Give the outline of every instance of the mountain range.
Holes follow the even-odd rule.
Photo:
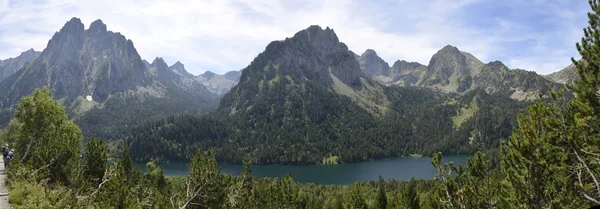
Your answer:
[[[517,114],[539,95],[559,89],[576,79],[573,66],[545,77],[530,71],[509,68],[499,61],[484,63],[471,54],[450,45],[444,47],[434,54],[427,65],[401,60],[394,62],[391,66],[370,49],[359,55],[352,52],[338,37],[333,29],[311,26],[284,40],[271,42],[246,68],[220,75],[208,71],[198,76],[189,73],[180,61],[170,66],[158,56],[151,63],[141,58],[131,41],[121,34],[110,31],[101,20],[94,21],[87,30],[78,18],[73,18],[49,40],[47,47],[41,52],[29,50],[16,57],[0,62],[0,88],[6,89],[0,93],[0,124],[7,125],[18,101],[38,88],[47,87],[53,90],[53,96],[66,107],[70,117],[81,127],[86,137],[94,136],[109,139],[122,139],[131,149],[131,155],[137,161],[185,161],[200,148],[213,150],[218,160],[237,163],[247,160],[260,164],[276,163],[311,164],[326,162],[353,162],[371,159],[412,154],[429,154],[439,151],[447,153],[471,153],[476,150],[493,149],[499,145],[500,140],[509,136],[516,123]]]
[[[212,149],[219,161],[238,163],[249,160],[256,164],[310,164],[330,162],[353,162],[393,156],[400,156],[417,153],[426,155],[440,151],[447,153],[471,153],[476,150],[494,149],[499,146],[500,140],[509,136],[516,123],[517,116],[537,95],[561,88],[562,84],[551,81],[533,72],[508,68],[500,62],[483,63],[469,53],[459,51],[456,47],[446,46],[433,56],[427,66],[414,62],[398,61],[391,67],[378,56],[374,50],[368,50],[360,56],[350,51],[344,43],[340,42],[333,29],[312,26],[282,41],[273,41],[242,71],[239,83],[226,93],[216,111],[201,117],[185,117],[154,122],[140,127],[125,138],[135,161],[185,161],[198,149]]]
[[[563,86],[559,83],[552,79],[547,79],[535,72],[518,69],[510,69],[501,62],[496,61],[485,64],[469,53],[460,51],[456,47],[448,45],[433,55],[428,65],[423,65],[419,63],[398,60],[391,67],[376,54],[374,50],[368,49],[361,55],[357,59],[365,75],[369,76],[385,85],[417,86],[430,88],[444,92],[453,93],[461,93],[479,88],[483,89],[488,93],[492,94],[497,93],[503,93],[516,100],[530,100],[537,99],[538,94],[545,94],[551,91],[557,90]],[[556,79],[564,76],[556,75]]]

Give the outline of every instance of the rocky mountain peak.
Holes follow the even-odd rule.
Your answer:
[[[165,61],[160,57],[156,57],[151,64],[151,66],[157,70],[168,70],[169,68]]]
[[[467,90],[471,87],[472,81],[472,77],[467,65],[467,57],[455,47],[450,45],[447,45],[433,55],[428,65],[427,71],[426,80],[423,84],[427,86],[435,86],[439,89],[448,92],[462,92]]]
[[[341,45],[338,38],[333,29],[328,28],[324,29],[317,25],[313,25],[308,28],[304,30],[297,32],[292,39],[307,43],[313,47],[321,52],[328,52],[346,47],[345,48],[347,51],[347,47]]]
[[[493,61],[487,64],[487,66],[491,67],[489,68],[500,69],[504,69],[508,70],[508,67],[505,65],[500,61]]]
[[[94,33],[107,32],[107,26],[102,22],[103,21],[99,19],[91,23],[90,27],[89,27],[88,31]]]
[[[31,54],[38,53],[40,53],[36,51],[32,48],[31,48],[26,51],[21,53],[20,56],[23,55]]]
[[[376,52],[372,49],[368,49],[360,56],[378,56]]]
[[[7,86],[21,86],[23,91],[4,94],[0,94],[0,98],[10,98],[5,107],[11,107],[22,94],[28,94],[38,87],[47,86],[52,89],[57,98],[67,97],[72,98],[83,95],[93,95],[95,102],[104,102],[110,94],[127,90],[135,89],[139,86],[149,85],[152,81],[150,73],[144,65],[131,40],[127,40],[123,35],[109,31],[99,34],[94,32],[104,31],[106,27],[101,21],[96,21],[91,25],[89,30],[84,30],[84,26],[79,18],[72,18],[49,40],[47,46],[38,58],[33,61],[29,66],[24,67],[22,74],[36,74],[37,76],[25,79],[24,77],[5,80]]]
[[[440,52],[460,52],[458,48],[455,46],[451,45],[447,45],[445,46],[441,49],[437,52],[439,53]]]
[[[202,74],[200,75],[206,79],[210,79],[214,77],[216,74],[210,71],[207,71]]]
[[[84,25],[79,18],[74,17],[67,22],[66,22],[64,26],[60,29],[59,33],[68,32],[83,32],[84,30]]]
[[[415,69],[421,67],[427,67],[417,62],[410,62],[403,60],[397,60],[392,66],[391,68],[394,69],[394,73],[399,74],[404,72],[405,71]]]
[[[169,67],[169,69],[170,69],[174,72],[184,77],[195,77],[186,70],[184,65],[179,61],[178,61]]]
[[[358,59],[358,60],[360,67],[365,75],[370,76],[388,76],[389,74],[389,64],[379,57],[375,51],[371,49],[367,49]]]
[[[175,63],[170,67],[173,68],[184,68],[184,66],[180,61],[176,61],[176,63]]]

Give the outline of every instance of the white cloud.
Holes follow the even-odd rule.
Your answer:
[[[447,44],[451,44],[471,53],[484,61],[490,61],[500,55],[509,58],[513,50],[504,46],[506,41],[534,40],[535,36],[509,35],[498,31],[478,28],[452,18],[461,13],[463,8],[482,2],[475,0],[449,1],[437,0],[428,2],[402,1],[382,2],[342,0],[323,1],[319,0],[286,1],[222,0],[185,1],[131,0],[80,1],[66,0],[40,1],[18,1],[0,0],[0,59],[14,56],[29,48],[42,50],[54,32],[73,16],[80,17],[86,25],[97,19],[102,19],[109,29],[124,34],[128,39],[132,39],[141,56],[151,62],[155,56],[163,57],[170,65],[178,60],[185,64],[187,69],[195,75],[207,70],[220,73],[243,68],[273,40],[281,40],[311,25],[329,26],[335,30],[341,41],[345,42],[351,50],[359,54],[370,47],[391,64],[398,59],[416,61],[426,64],[434,53]],[[560,64],[544,64],[545,60],[535,54],[528,56],[519,56],[508,61],[509,66],[542,71]],[[494,23],[504,30],[519,28],[518,24],[501,19]],[[564,19],[572,18],[569,12],[563,12]]]

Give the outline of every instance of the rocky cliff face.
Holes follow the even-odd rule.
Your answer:
[[[36,88],[47,87],[53,91],[53,96],[67,107],[70,116],[81,126],[84,133],[106,138],[115,137],[122,131],[145,121],[183,113],[193,113],[205,108],[209,109],[215,106],[218,100],[216,95],[211,93],[201,84],[186,76],[184,71],[171,70],[162,59],[157,59],[151,64],[143,62],[132,42],[119,33],[108,31],[106,25],[100,20],[94,21],[86,31],[79,18],[72,18],[49,41],[47,46],[39,56],[14,74],[0,82],[0,88],[4,89],[0,94],[0,110],[9,110],[24,96],[33,92]],[[9,121],[1,120],[0,124],[5,124]]]
[[[36,59],[42,53],[36,51],[32,49],[30,49],[24,52],[23,52],[18,56],[14,58],[10,58],[6,60],[0,60],[0,81],[4,80],[5,79],[19,70],[27,63],[29,63]]]
[[[1,83],[0,87],[11,90],[0,93],[1,107],[11,107],[24,95],[31,93],[36,88],[47,86],[53,90],[55,98],[74,97],[80,96],[85,97],[89,95],[97,102],[104,102],[111,93],[135,89],[139,86],[146,86],[152,84],[153,80],[151,75],[145,67],[131,40],[127,40],[123,35],[106,30],[106,26],[99,20],[93,22],[88,30],[85,30],[83,25],[79,19],[74,18],[65,24],[63,28],[52,37],[47,46],[38,58],[18,72]]]

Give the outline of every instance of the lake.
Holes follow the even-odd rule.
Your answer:
[[[303,166],[295,165],[253,165],[251,169],[251,175],[262,177],[283,177],[290,171],[295,181],[306,183],[311,182],[321,184],[351,184],[357,181],[365,181],[376,180],[380,174],[385,179],[392,178],[399,181],[409,180],[413,177],[416,179],[432,179],[437,172],[432,166],[430,157],[398,157],[354,163],[350,163],[333,165],[307,165]],[[188,163],[171,163],[169,164],[161,164],[160,166],[166,176],[186,176],[188,172]],[[244,168],[243,164],[233,164],[219,163],[223,174],[239,175],[243,172]],[[457,164],[466,165],[466,159],[470,156],[464,155],[443,156],[443,162],[447,162],[451,161]],[[145,164],[136,164],[133,166],[145,172]]]

